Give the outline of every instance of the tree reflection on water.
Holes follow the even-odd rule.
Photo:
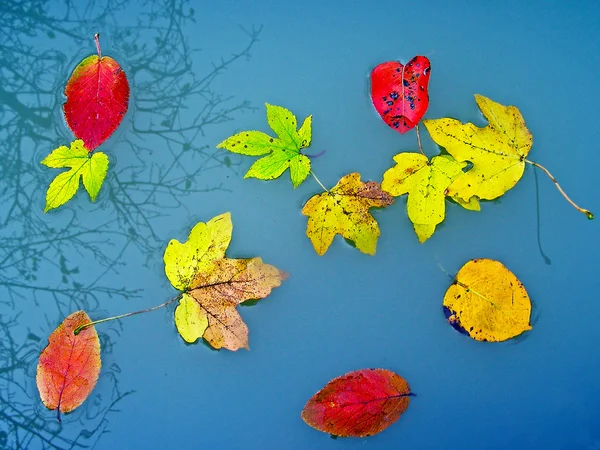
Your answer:
[[[129,2],[125,0],[84,1],[4,0],[0,8],[0,247],[0,448],[72,448],[93,446],[107,430],[109,414],[114,413],[116,404],[128,394],[119,388],[117,364],[103,367],[102,378],[113,387],[94,394],[72,415],[68,426],[59,423],[42,406],[34,385],[36,361],[50,331],[68,314],[77,309],[95,310],[108,297],[132,298],[140,294],[136,287],[117,288],[104,281],[106,275],[124,264],[129,251],[137,251],[148,258],[163,244],[156,231],[157,221],[174,209],[183,208],[185,197],[223,188],[198,184],[200,173],[231,162],[201,142],[207,128],[233,119],[236,113],[250,109],[250,105],[214,91],[213,82],[223,71],[249,56],[261,30],[243,30],[245,42],[237,52],[223,58],[200,76],[191,69],[194,52],[184,35],[183,27],[194,21],[194,12],[187,0],[149,0],[143,3],[143,13],[127,14]],[[105,30],[110,35],[111,49],[125,67],[134,90],[127,118],[111,142],[124,147],[130,157],[126,164],[111,164],[99,204],[70,202],[57,215],[43,215],[44,194],[52,175],[39,161],[55,147],[67,144],[71,138],[60,118],[61,93],[73,63],[72,55],[65,55],[60,48],[91,48],[92,33]],[[112,348],[118,328],[100,335],[105,362]],[[161,158],[153,158],[148,139],[161,142]],[[136,17],[132,23],[124,24],[127,17]]]

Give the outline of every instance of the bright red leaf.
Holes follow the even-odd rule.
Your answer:
[[[336,436],[349,437],[364,437],[373,435],[382,431],[398,419],[407,408],[412,394],[406,381],[395,373],[385,369],[365,369],[352,372],[332,380],[308,401],[302,412],[302,418],[309,425],[319,430]]]
[[[371,74],[371,96],[374,107],[388,125],[401,133],[405,133],[415,127],[424,115],[429,105],[428,86],[430,74],[430,62],[426,56],[416,56],[405,65],[395,61],[382,63],[375,67]]]
[[[36,383],[43,403],[50,410],[58,409],[58,418],[60,422],[60,412],[69,413],[82,404],[92,391],[98,379],[101,367],[100,352],[100,344],[97,332],[93,326],[82,329],[77,336],[73,331],[81,325],[92,322],[84,311],[77,311],[66,318],[53,332],[49,338],[49,344],[41,353],[37,369]]]
[[[113,58],[106,56],[102,56],[97,33],[94,37],[98,54],[87,57],[76,67],[66,85],[65,92],[67,100],[63,107],[65,118],[68,125],[77,139],[82,139],[87,149],[91,152],[106,140],[120,124],[128,108],[130,90],[127,78],[121,66]]]

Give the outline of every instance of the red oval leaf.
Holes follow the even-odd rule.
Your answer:
[[[308,401],[302,412],[302,418],[309,425],[316,429],[336,436],[349,437],[364,437],[373,435],[382,431],[398,419],[407,408],[410,401],[409,397],[415,395],[410,392],[408,384],[402,377],[386,369],[363,369],[346,374],[331,381]]]
[[[430,62],[426,56],[416,56],[404,66],[400,63],[395,61],[382,63],[375,67],[371,74],[371,96],[374,107],[387,124],[401,133],[411,130],[421,119],[427,110],[429,101],[428,90],[428,85],[430,74]]]
[[[84,311],[77,311],[66,318],[52,333],[49,338],[49,344],[41,353],[37,369],[36,383],[43,403],[50,410],[58,409],[58,421],[61,413],[69,413],[82,404],[94,388],[99,376],[101,366],[100,353],[100,344],[97,332],[93,326],[85,328],[76,336],[73,331],[81,325],[92,322]]]
[[[76,67],[68,81],[65,90],[67,100],[63,107],[65,118],[68,125],[77,139],[82,139],[87,149],[91,152],[106,140],[115,130],[121,122],[128,108],[130,90],[127,78],[121,66],[112,57],[102,56],[97,35],[95,37],[98,53],[87,57]]]

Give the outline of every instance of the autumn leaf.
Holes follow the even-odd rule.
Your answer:
[[[192,343],[201,338],[206,339],[210,345],[217,349],[223,347],[233,351],[243,348],[248,349],[248,329],[236,310],[236,306],[248,300],[264,298],[287,277],[287,274],[270,265],[263,263],[259,257],[248,259],[229,259],[224,255],[231,239],[232,227],[230,214],[226,213],[216,217],[205,223],[200,222],[192,229],[186,242],[182,243],[171,239],[164,253],[165,273],[172,285],[183,293],[175,312],[175,323],[179,333],[186,342]]]
[[[529,297],[522,283],[500,262],[489,259],[473,259],[465,264],[458,272],[454,281],[445,294],[443,305],[449,322],[453,327],[479,341],[503,341],[514,337],[532,328],[530,324],[531,304]]]
[[[401,133],[411,130],[421,119],[427,110],[429,102],[428,91],[428,84],[430,76],[430,61],[424,56],[416,56],[405,65],[395,61],[382,63],[375,67],[371,74],[371,98],[375,108],[386,124]]]
[[[223,148],[235,153],[253,156],[268,155],[254,162],[246,174],[245,178],[253,177],[263,180],[270,180],[279,177],[286,169],[290,168],[290,176],[294,187],[300,185],[306,178],[310,172],[310,159],[301,153],[302,149],[308,147],[311,141],[311,130],[312,116],[308,116],[299,130],[297,130],[297,119],[290,111],[283,107],[266,104],[268,124],[278,137],[274,138],[259,131],[245,131],[232,136],[217,145],[217,148]]]
[[[459,162],[470,161],[473,166],[465,175],[458,178],[448,187],[446,194],[468,209],[477,208],[476,198],[491,200],[497,198],[513,187],[522,177],[526,163],[540,169],[550,178],[561,194],[576,210],[586,215],[589,220],[595,218],[592,212],[579,206],[566,194],[550,171],[540,164],[526,158],[532,146],[532,137],[519,110],[513,106],[504,106],[476,93],[475,98],[482,113],[488,121],[488,125],[481,129],[471,123],[463,124],[454,119],[446,118],[423,121],[433,140],[441,146]]]
[[[99,41],[99,34],[94,35],[98,54],[86,57],[74,70],[66,85],[65,92],[67,99],[63,106],[64,116],[69,127],[77,139],[83,140],[86,148],[91,152],[101,144],[114,132],[121,122],[128,108],[130,90],[127,78],[122,68],[112,57],[102,56]]]
[[[90,153],[85,147],[82,139],[72,142],[70,148],[61,146],[51,152],[41,163],[51,168],[67,168],[71,169],[56,176],[50,184],[46,194],[46,201],[45,212],[63,205],[73,197],[78,189],[81,177],[84,187],[89,195],[92,202],[96,199],[107,173],[109,162],[106,154],[99,152]]]
[[[475,99],[481,111],[490,124],[481,129],[471,123],[463,124],[454,119],[446,118],[423,121],[434,142],[441,146],[459,162],[470,161],[474,166],[448,187],[448,196],[456,196],[467,202],[474,196],[489,200],[499,197],[516,184],[524,173],[525,160],[532,146],[532,135],[526,127],[523,117],[517,108],[513,106],[506,107],[483,96],[475,94]]]
[[[394,156],[395,166],[385,172],[381,186],[383,190],[394,196],[408,194],[407,209],[409,218],[414,225],[415,231],[421,243],[431,237],[437,225],[445,219],[445,191],[452,182],[464,174],[462,170],[467,164],[458,162],[448,155],[435,156],[430,161],[425,155],[418,153],[401,153]]]
[[[409,406],[411,393],[408,383],[400,376],[386,369],[365,369],[352,372],[332,380],[308,401],[302,412],[302,418],[309,425],[318,430],[335,436],[348,437],[364,437],[371,436],[380,432],[399,419]]]
[[[99,337],[94,327],[90,326],[82,330],[79,334],[75,335],[74,330],[81,325],[92,322],[84,311],[77,311],[66,318],[50,335],[48,345],[41,353],[37,368],[36,382],[42,402],[49,410],[57,410],[57,417],[60,422],[60,413],[69,413],[82,404],[93,390],[99,377],[101,366]]]
[[[347,239],[351,240],[360,251],[371,255],[375,254],[377,241],[380,231],[377,223],[368,210],[374,207],[382,208],[393,204],[393,198],[388,194],[382,191],[378,182],[360,182],[360,173],[351,173],[341,178],[334,188],[328,191],[314,196],[307,201],[302,210],[302,214],[308,216],[306,234],[311,241],[315,250],[319,255],[323,255],[331,244],[336,234],[340,234]]]

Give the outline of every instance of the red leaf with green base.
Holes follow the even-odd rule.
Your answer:
[[[118,127],[127,111],[130,93],[130,87],[125,73],[120,65],[112,57],[102,56],[99,41],[99,34],[94,35],[97,49],[97,55],[88,56],[76,67],[68,81],[65,90],[67,100],[63,107],[66,122],[77,139],[82,139],[88,151],[92,151],[104,142]]]

